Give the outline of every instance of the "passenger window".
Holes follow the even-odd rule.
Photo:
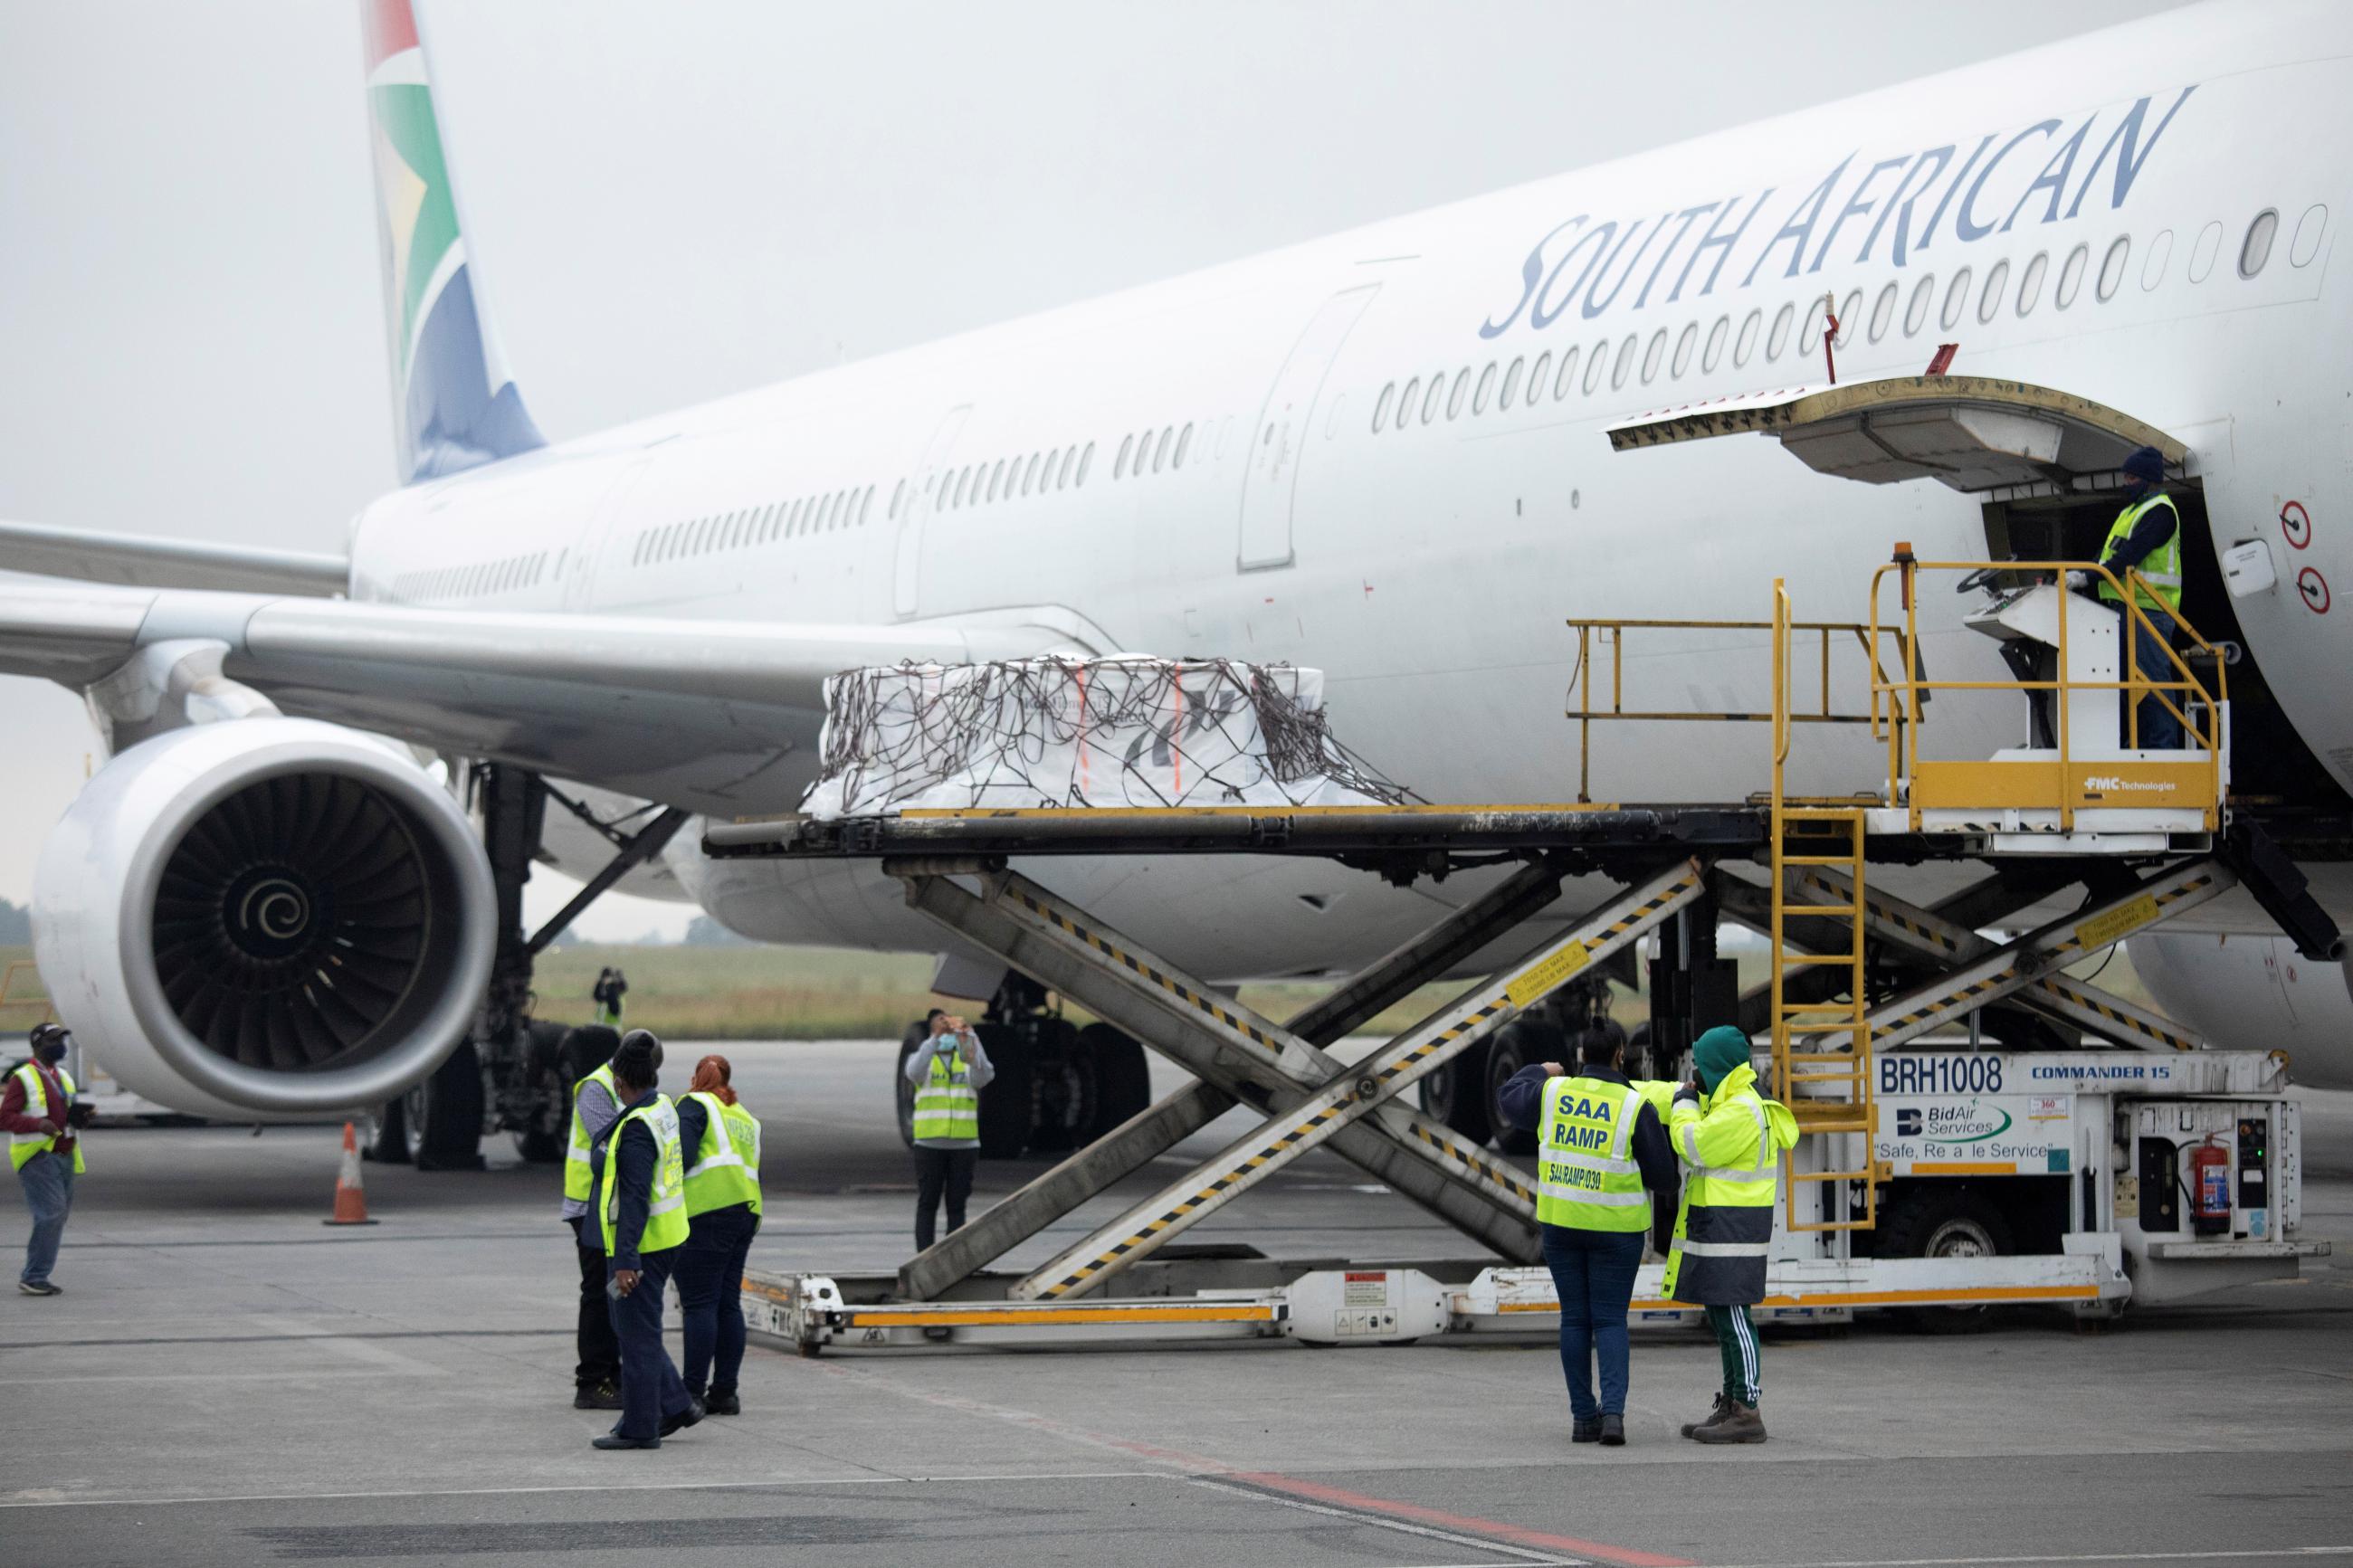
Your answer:
[[[2128,236],[2119,236],[2112,244],[2105,256],[2095,287],[2095,296],[2099,302],[2107,302],[2115,295],[2121,284],[2130,251],[2130,239]]]
[[[2173,242],[2172,230],[2167,229],[2159,232],[2152,241],[2145,265],[2141,283],[2144,291],[2153,291],[2161,285],[2168,263]]]
[[[1090,441],[1085,447],[1080,458],[1075,484],[1082,486],[1088,477],[1095,449],[1095,443]]]
[[[1470,384],[1471,373],[1467,366],[1456,374],[1447,398],[1446,408],[1447,416],[1451,421],[1460,416]]]
[[[894,489],[886,511],[886,521],[894,521],[898,513],[904,493],[906,481],[903,477],[894,482]]]
[[[1768,362],[1777,362],[1787,346],[1795,319],[1795,307],[1793,303],[1785,303],[1776,314],[1767,343],[1767,358]]]
[[[1978,319],[1981,324],[1989,324],[2000,310],[2006,292],[2010,266],[2006,258],[1996,262],[1989,271],[1978,309]]]
[[[1514,400],[1525,363],[1525,358],[1515,358],[1505,371],[1502,386],[1499,393],[1497,405],[1499,413],[1509,409]]]
[[[867,521],[871,509],[871,504],[876,487],[871,484],[864,489],[860,500],[857,515],[857,524],[862,528]]]
[[[1172,468],[1180,469],[1188,453],[1190,441],[1194,427],[1193,424],[1188,422],[1181,430],[1172,459]]]
[[[1862,329],[1862,318],[1863,299],[1861,289],[1850,292],[1838,312],[1840,327],[1835,347],[1845,350]]]
[[[1116,480],[1124,477],[1129,457],[1134,446],[1134,438],[1131,435],[1124,437],[1120,449],[1115,458],[1113,478]]]
[[[1723,352],[1730,333],[1730,321],[1728,315],[1720,317],[1711,330],[1702,354],[1702,370],[1704,374],[1714,374],[1721,362]]]
[[[1526,384],[1525,405],[1531,406],[1538,403],[1545,390],[1552,367],[1552,353],[1547,350],[1540,355],[1529,373]]]
[[[1936,277],[1931,273],[1921,278],[1915,286],[1905,310],[1904,331],[1906,336],[1915,335],[1925,324],[1934,296]]]
[[[2267,208],[2257,215],[2251,224],[2243,239],[2238,267],[2240,277],[2250,279],[2257,276],[2266,264],[2274,240],[2278,223],[2278,215],[2275,209]],[[2113,290],[2105,283],[2106,268],[2104,263],[2101,298],[2104,301]],[[2121,246],[2126,242],[2119,238],[2116,245]]]
[[[2016,305],[2016,312],[2021,318],[2029,315],[2038,303],[2048,264],[2047,253],[2038,253],[2030,261],[2021,276]]]
[[[1378,396],[1371,423],[1371,429],[1377,434],[1387,422],[1389,412],[1394,403],[1397,387],[1392,380],[1385,385]]]
[[[1421,412],[1421,421],[1426,426],[1434,422],[1443,399],[1445,381],[1443,371],[1432,374],[1424,398]]]
[[[1664,357],[1667,341],[1667,331],[1662,327],[1652,336],[1642,359],[1641,378],[1643,384],[1648,384],[1655,378]]]
[[[1572,345],[1562,351],[1558,373],[1552,388],[1555,400],[1564,400],[1575,390],[1579,353],[1577,346]],[[1540,383],[1545,379],[1541,374],[1535,379]],[[1536,395],[1532,387],[1531,402]]]
[[[1735,368],[1745,368],[1753,355],[1761,329],[1763,318],[1761,310],[1752,310],[1745,319],[1735,343],[1733,358]]]
[[[1611,372],[1610,384],[1613,391],[1621,389],[1630,378],[1637,357],[1639,340],[1638,335],[1630,333],[1620,342]]]
[[[1879,342],[1893,324],[1899,290],[1896,283],[1890,281],[1883,288],[1873,307],[1868,330],[1868,339],[1873,344]]]
[[[2293,237],[2290,255],[2291,265],[2299,268],[2308,266],[2317,254],[2326,227],[2328,212],[2325,205],[2316,204],[2308,207],[2300,218]]]
[[[971,466],[966,465],[958,471],[950,503],[952,509],[959,509],[963,506],[965,495],[973,472]]]
[[[1010,489],[1001,487],[1006,467],[1006,459],[999,458],[995,464],[991,471],[987,485],[987,499],[992,502],[998,499],[1001,490],[1009,497]]]
[[[2071,252],[2063,265],[2061,277],[2054,296],[2055,307],[2063,310],[2072,305],[2078,292],[2088,261],[2088,245],[2078,244]]]
[[[1810,304],[1799,339],[1799,353],[1810,357],[1816,353],[1826,328],[1826,313],[1828,307],[1825,299],[1817,299]]]
[[[1406,387],[1398,411],[1397,425],[1401,429],[1407,426],[1417,404],[1421,382],[1418,376],[1409,380]]]
[[[1474,416],[1484,414],[1491,397],[1498,373],[1496,364],[1491,361],[1482,372],[1478,380],[1472,401],[1472,412]]]
[[[1948,286],[1940,315],[1941,327],[1948,331],[1958,323],[1966,310],[1973,279],[1972,268],[1964,266],[1955,273]]]
[[[1153,450],[1152,471],[1156,474],[1160,472],[1173,436],[1173,427],[1164,427]]]
[[[1609,344],[1606,339],[1591,346],[1588,355],[1588,364],[1582,385],[1582,392],[1588,396],[1595,394],[1607,374],[1610,363]]]
[[[2202,283],[2211,273],[2214,262],[2218,256],[2222,235],[2222,225],[2218,221],[2210,221],[2201,229],[2194,245],[2188,267],[2189,280],[2194,284]]]
[[[1687,325],[1678,338],[1670,368],[1671,377],[1682,378],[1688,367],[1697,344],[1698,328],[1695,321]]]

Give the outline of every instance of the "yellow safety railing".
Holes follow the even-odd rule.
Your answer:
[[[1577,658],[1569,679],[1572,705],[1565,715],[1579,724],[1579,803],[1590,802],[1591,727],[1595,721],[1772,722],[1777,753],[1786,750],[1785,732],[1791,723],[1871,724],[1877,738],[1883,713],[1875,694],[1888,682],[1879,652],[1881,637],[1892,640],[1897,667],[1910,668],[1910,635],[1906,627],[1876,627],[1861,623],[1761,621],[1601,617],[1570,619],[1566,623],[1577,636]],[[1624,704],[1624,649],[1627,633],[1678,630],[1772,632],[1777,694],[1774,709],[1766,712],[1627,709]],[[1870,669],[1873,703],[1868,712],[1832,711],[1831,670],[1833,647],[1843,647],[1849,637],[1860,647]],[[1785,664],[1799,632],[1819,641],[1819,693],[1816,705],[1807,711],[1787,710]],[[1609,652],[1608,707],[1595,706],[1596,637]],[[1908,722],[1903,711],[1890,705],[1888,711],[1895,723]]]
[[[2081,680],[2070,676],[2069,614],[2060,614],[2053,679],[1931,680],[1909,659],[1901,679],[1889,679],[1875,662],[1872,670],[1873,733],[1888,740],[1888,801],[1908,800],[1913,828],[1920,827],[1924,810],[1946,806],[1978,811],[2055,808],[2062,830],[2072,830],[2078,809],[2115,804],[2091,784],[2070,732],[2070,695],[2089,690],[2123,693],[2126,749],[2138,750],[2141,701],[2154,698],[2181,726],[2189,749],[2203,754],[2179,762],[2092,760],[2101,776],[2118,775],[2149,793],[2134,795],[2135,805],[2193,805],[2202,810],[2208,830],[2220,829],[2227,677],[2222,654],[2176,611],[2168,612],[2179,631],[2212,661],[2215,685],[2211,690],[2150,618],[2139,595],[2158,595],[2137,569],[2121,577],[2098,563],[2086,562],[1919,561],[1900,542],[1892,560],[1876,570],[1872,579],[1869,625],[1875,637],[1880,632],[1884,582],[1892,573],[1899,579],[1904,647],[1918,647],[1918,580],[1923,573],[2049,574],[2056,584],[2076,571],[2096,579],[2118,594],[2121,609],[2117,680]],[[2052,692],[2056,761],[1924,759],[1918,754],[1922,706],[1930,691]],[[2135,649],[2142,633],[2164,650],[2175,679],[2143,674]],[[1883,711],[1894,721],[1880,728]]]

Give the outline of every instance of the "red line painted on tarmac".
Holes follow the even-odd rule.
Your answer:
[[[1336,1506],[1381,1514],[1534,1548],[1596,1558],[1626,1568],[1694,1568],[1691,1560],[1657,1554],[1372,1496],[1272,1472],[1231,1472],[1231,1479]]]

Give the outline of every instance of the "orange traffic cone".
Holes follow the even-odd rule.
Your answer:
[[[344,1128],[342,1163],[335,1188],[332,1216],[322,1223],[330,1226],[359,1226],[378,1223],[367,1216],[354,1125],[347,1121]]]

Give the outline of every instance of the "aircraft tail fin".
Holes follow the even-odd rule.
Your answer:
[[[396,457],[404,483],[441,477],[546,445],[503,363],[469,262],[411,0],[360,0],[394,387]]]

